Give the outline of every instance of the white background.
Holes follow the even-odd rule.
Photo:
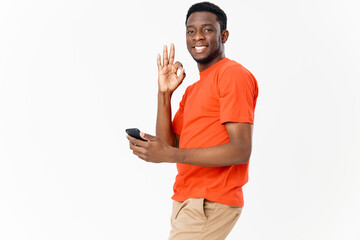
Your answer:
[[[185,14],[193,1],[24,1],[0,1],[0,239],[8,240],[17,239],[87,239],[167,239],[170,227],[172,185],[176,172],[175,165],[146,163],[131,154],[124,129],[135,126],[152,135],[155,131],[157,88],[156,54],[162,50],[163,44],[176,43],[176,59],[184,64],[188,76],[173,97],[173,114],[186,87],[198,79],[198,69],[185,48]],[[253,0],[249,1],[213,1],[227,12],[230,36],[226,46],[226,56],[239,62],[249,69],[257,78],[260,89],[256,114],[249,183],[244,187],[245,206],[241,217],[228,239],[262,240],[267,239],[339,239],[360,240],[360,99],[359,95],[360,67],[360,27],[359,2],[347,0],[273,0]]]

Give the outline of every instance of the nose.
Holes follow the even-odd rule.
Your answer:
[[[194,35],[194,38],[192,39],[196,40],[200,40],[204,39],[204,36],[202,32],[201,31],[197,31]]]

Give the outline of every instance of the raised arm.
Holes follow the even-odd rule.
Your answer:
[[[175,134],[172,129],[171,120],[172,115],[171,108],[171,98],[172,94],[182,82],[185,77],[185,72],[180,62],[174,62],[175,54],[175,48],[173,44],[171,44],[170,49],[170,53],[169,57],[168,55],[167,45],[164,45],[163,52],[163,61],[161,61],[161,56],[159,53],[157,57],[158,75],[158,107],[157,111],[156,132],[156,136],[163,142],[173,147],[178,147],[179,136]],[[178,76],[177,72],[180,71]]]

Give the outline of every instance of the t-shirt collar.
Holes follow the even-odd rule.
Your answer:
[[[222,59],[211,66],[203,71],[202,71],[199,73],[201,78],[202,77],[203,77],[209,73],[214,69],[220,66],[229,60],[228,58],[224,58]]]

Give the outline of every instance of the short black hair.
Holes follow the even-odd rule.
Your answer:
[[[217,20],[219,21],[221,29],[221,33],[222,32],[227,29],[227,17],[225,13],[221,8],[214,4],[209,2],[201,2],[195,4],[190,7],[187,13],[186,18],[185,24],[187,24],[188,19],[191,14],[195,12],[209,12],[213,13],[217,16]]]

